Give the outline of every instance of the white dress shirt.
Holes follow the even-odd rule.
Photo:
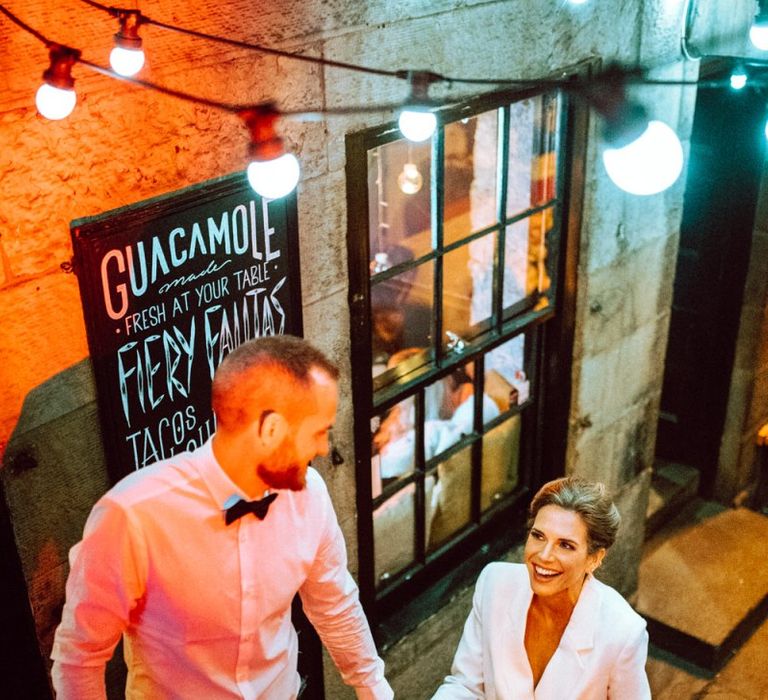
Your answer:
[[[533,595],[526,567],[520,564],[492,563],[484,569],[477,581],[472,607],[448,677],[432,700],[652,700],[645,670],[648,641],[645,622],[615,590],[590,576],[586,580],[559,644],[534,689],[533,676],[524,644],[527,615]]]
[[[128,671],[126,697],[133,700],[234,700],[286,700],[297,696],[300,681],[297,669],[298,641],[290,616],[291,599],[299,591],[305,611],[347,683],[355,688],[358,699],[387,700],[393,697],[359,601],[357,587],[348,572],[345,545],[325,484],[315,469],[308,469],[306,490],[295,492],[281,489],[263,521],[249,514],[225,526],[223,507],[233,496],[246,497],[216,463],[210,441],[193,453],[184,453],[129,475],[98,501],[87,520],[82,541],[71,549],[64,612],[53,644],[53,679],[59,700],[95,700],[104,698],[104,668],[122,634]]]

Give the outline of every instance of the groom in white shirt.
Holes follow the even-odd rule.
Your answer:
[[[348,572],[345,545],[325,484],[308,461],[329,451],[329,432],[336,414],[338,370],[314,346],[288,335],[251,340],[233,351],[217,369],[211,393],[218,428],[210,441],[192,453],[183,453],[128,475],[98,501],[87,520],[82,541],[72,548],[63,617],[54,639],[52,677],[59,700],[106,699],[104,669],[122,635],[128,672],[126,698],[233,700],[287,700],[298,696],[297,636],[289,614],[295,593],[346,682],[360,699],[389,700],[393,697],[359,601],[357,587]]]

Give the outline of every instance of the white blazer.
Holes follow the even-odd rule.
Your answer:
[[[650,700],[651,694],[645,670],[648,641],[645,622],[614,589],[589,576],[584,584],[568,625],[536,688],[524,644],[527,614],[533,595],[525,564],[493,563],[485,567],[477,581],[471,610],[448,677],[433,696],[434,700]]]

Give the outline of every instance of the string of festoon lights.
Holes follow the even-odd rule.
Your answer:
[[[173,97],[235,114],[242,120],[250,135],[248,180],[256,192],[269,199],[277,199],[292,192],[301,176],[298,159],[287,150],[276,128],[281,117],[319,118],[332,115],[397,111],[399,129],[407,140],[417,142],[429,140],[437,128],[436,110],[459,100],[433,100],[428,92],[435,83],[504,87],[535,87],[563,90],[586,102],[602,119],[604,140],[603,161],[609,177],[622,189],[633,194],[648,195],[663,191],[677,180],[683,165],[683,150],[679,139],[672,128],[662,121],[649,119],[646,110],[627,96],[627,85],[634,84],[707,87],[724,87],[723,81],[696,82],[669,80],[648,80],[642,70],[611,67],[594,76],[564,80],[471,78],[445,76],[428,70],[387,70],[300,54],[201,32],[152,19],[138,10],[106,6],[93,0],[80,1],[115,17],[119,25],[108,68],[86,59],[80,50],[52,41],[0,4],[0,13],[44,44],[49,53],[50,66],[43,72],[43,83],[37,91],[35,102],[40,115],[52,120],[65,119],[77,104],[72,69],[78,64],[98,73]],[[273,102],[242,105],[212,100],[135,77],[146,63],[139,29],[145,24],[240,48],[312,63],[406,81],[409,92],[404,100],[396,103],[300,110],[282,110]],[[575,5],[586,0],[569,0]]]

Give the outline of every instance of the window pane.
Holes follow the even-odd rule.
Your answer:
[[[547,236],[554,226],[554,207],[534,213],[528,218],[517,222],[506,229],[504,289],[503,306],[507,308],[516,302],[534,293],[544,294],[550,288],[550,280],[547,268]]]
[[[481,509],[485,510],[514,489],[518,482],[518,473],[521,415],[514,415],[508,420],[500,424],[483,436],[482,459],[481,494]]]
[[[496,196],[498,124],[498,111],[494,110],[467,119],[445,125],[444,176],[444,221],[443,240],[446,245],[459,240],[472,232],[489,226],[497,221]]]
[[[369,150],[368,159],[370,265],[371,274],[382,271],[402,262],[422,256],[432,248],[430,224],[430,193],[429,168],[431,149],[429,144],[412,144],[404,139]]]
[[[530,396],[530,383],[525,371],[525,336],[521,334],[502,344],[486,355],[485,360],[484,393],[494,401],[500,412],[504,412],[511,407],[524,403]]]
[[[437,466],[437,482],[435,488],[435,509],[431,525],[429,548],[433,549],[441,544],[468,524],[471,516],[471,445],[456,453]]]
[[[429,261],[386,280],[371,285],[371,316],[373,363],[375,375],[394,366],[403,358],[397,355],[393,360],[393,355],[407,348],[415,348],[422,349],[431,347],[433,313],[432,308],[433,302],[434,262]]]
[[[530,207],[545,203],[555,196],[557,161],[557,140],[559,117],[559,100],[557,96],[549,95],[528,99],[510,106],[508,179],[507,186],[507,216],[512,216],[526,210]]]
[[[493,301],[493,269],[498,237],[494,231],[445,256],[445,267],[443,275],[443,285],[446,289],[443,299],[443,311],[444,327],[464,338],[470,338],[477,335],[477,325],[490,319]],[[465,311],[461,313],[461,305],[465,306]]]
[[[445,255],[443,259],[443,326],[446,332],[443,338],[443,344],[448,345],[452,340],[447,331],[463,339],[468,340],[479,335],[479,324],[489,321],[492,311],[493,273],[497,236],[496,232],[492,232]]]
[[[414,562],[417,553],[415,543],[415,510],[417,487],[416,483],[410,483],[373,511],[375,572],[377,585],[382,585],[391,577]],[[424,476],[424,496],[425,544],[430,542],[433,517],[435,506],[436,491],[435,487],[436,477],[434,472]]]
[[[385,414],[374,417],[371,421],[372,493],[374,498],[380,495],[383,486],[389,481],[413,471],[415,460],[414,397],[408,397],[391,408]]]
[[[410,483],[374,510],[373,516],[374,536],[375,572],[377,583],[385,583],[387,579],[413,562],[415,557],[414,544],[415,518],[415,483]]]

